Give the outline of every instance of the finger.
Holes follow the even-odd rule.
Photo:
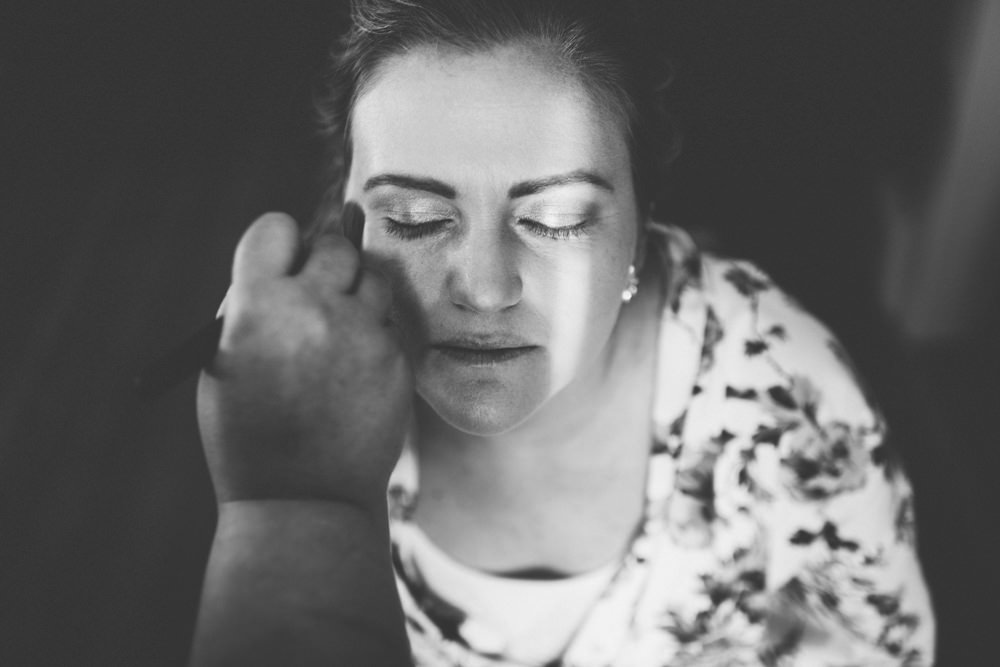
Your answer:
[[[357,298],[372,310],[378,320],[383,320],[388,313],[391,301],[391,294],[388,283],[380,273],[370,268],[363,268],[360,275],[356,292]]]
[[[360,267],[360,259],[358,251],[340,234],[328,233],[319,236],[315,241],[309,257],[300,274],[304,279],[321,286],[323,290],[334,290],[341,293],[350,293],[355,289]]]
[[[235,253],[233,268],[233,284],[249,283],[262,279],[272,279],[286,276],[290,273],[299,249],[300,240],[298,227],[292,218],[282,213],[269,213],[260,217],[249,227],[240,240]]]

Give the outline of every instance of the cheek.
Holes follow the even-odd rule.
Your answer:
[[[593,361],[607,342],[619,315],[621,303],[621,295],[626,269],[619,252],[605,255],[583,257],[554,264],[541,284],[549,327],[549,347],[552,363],[553,382],[557,385],[565,385],[585,366]]]
[[[391,318],[402,338],[407,351],[411,354],[427,340],[428,319],[432,304],[440,291],[439,276],[434,272],[433,265],[417,254],[398,250],[390,252],[377,248],[365,249],[366,263],[381,272],[389,283],[392,299]]]

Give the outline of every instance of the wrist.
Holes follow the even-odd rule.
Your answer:
[[[336,531],[342,531],[349,527],[353,530],[373,531],[379,533],[387,531],[387,507],[385,501],[364,503],[344,500],[310,499],[241,499],[221,501],[218,506],[218,523],[217,532],[268,530],[281,532],[330,529]]]
[[[284,664],[291,654],[301,664],[407,664],[408,647],[390,556],[387,518],[384,511],[347,502],[304,500],[240,500],[221,503],[215,539],[206,572],[192,661],[193,665],[244,664]]]

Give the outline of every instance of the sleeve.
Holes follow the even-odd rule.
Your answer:
[[[726,334],[717,351],[723,407],[723,422],[729,445],[714,461],[714,503],[719,513],[750,515],[758,526],[765,553],[765,663],[779,665],[928,665],[933,662],[935,624],[930,599],[916,554],[913,493],[903,467],[891,450],[885,421],[865,391],[842,348],[830,332],[750,264],[730,261],[720,273],[722,288],[730,293],[729,305],[721,305]]]

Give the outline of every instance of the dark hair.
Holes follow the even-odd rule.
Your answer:
[[[552,49],[584,83],[592,95],[624,120],[637,198],[642,214],[647,213],[660,185],[663,173],[680,144],[665,109],[664,98],[669,79],[665,58],[654,49],[636,5],[626,0],[351,0],[351,28],[337,41],[324,90],[317,99],[320,131],[327,148],[328,187],[315,221],[320,227],[331,223],[342,202],[344,183],[351,160],[350,115],[355,102],[386,59],[423,44],[443,45],[472,53],[515,42],[539,42]]]

